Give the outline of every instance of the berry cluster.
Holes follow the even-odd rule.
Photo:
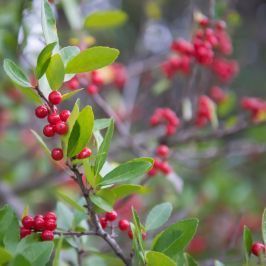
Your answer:
[[[169,147],[165,145],[159,145],[156,149],[156,155],[159,156],[154,159],[154,163],[152,168],[148,173],[149,176],[154,176],[159,172],[160,172],[165,175],[167,175],[171,173],[172,171],[172,169],[167,160],[168,160],[170,153]]]
[[[210,68],[217,76],[221,81],[226,82],[232,79],[238,73],[238,66],[236,61],[223,58],[221,55],[226,56],[232,54],[232,44],[229,36],[226,31],[226,25],[224,21],[215,21],[212,23],[205,17],[198,20],[199,27],[194,34],[191,42],[181,39],[174,40],[171,46],[171,50],[173,53],[162,65],[162,71],[168,78],[172,78],[174,74],[180,72],[184,74],[189,74],[193,63],[197,63],[203,66]]]
[[[49,124],[45,125],[43,129],[43,134],[47,137],[52,137],[56,134],[60,135],[64,135],[68,133],[68,128],[67,121],[70,115],[71,114],[69,110],[62,110],[59,114],[56,105],[60,104],[62,100],[62,96],[60,92],[56,91],[54,91],[49,94],[48,98],[50,105],[50,106],[46,105],[42,105],[37,107],[35,110],[35,114],[37,118],[43,119],[47,117],[47,120]],[[63,157],[63,152],[61,148],[54,148],[51,153],[52,158],[57,161],[62,159]]]
[[[100,220],[99,219],[102,228],[105,229],[109,226],[109,223],[111,223],[110,227],[113,228],[114,228],[113,222],[117,219],[118,215],[116,211],[110,211],[112,212],[107,212],[106,211],[105,216],[101,217]],[[127,231],[129,239],[133,239],[133,234],[130,228],[130,223],[129,221],[125,219],[122,219],[118,221],[117,226],[118,227],[120,231],[124,232]],[[146,232],[143,232],[142,235],[144,241],[146,238]]]
[[[198,127],[202,127],[204,126],[211,121],[213,115],[215,111],[215,105],[213,101],[207,96],[205,95],[203,95],[198,98],[198,106],[196,115],[195,124]]]
[[[150,121],[150,125],[152,126],[156,126],[162,124],[166,125],[165,126],[165,134],[168,136],[170,136],[176,133],[177,128],[180,126],[180,121],[178,117],[176,115],[174,111],[169,108],[157,108],[152,116],[151,115]]]
[[[266,118],[266,101],[263,100],[258,98],[252,97],[244,97],[241,101],[241,105],[243,109],[247,110],[251,115],[251,117],[252,121],[257,122],[264,121]]]
[[[125,67],[121,64],[117,63],[110,66],[104,70],[95,70],[90,73],[83,74],[79,74],[67,82],[66,87],[72,90],[75,90],[81,87],[86,87],[87,89],[88,94],[93,95],[99,93],[101,87],[106,84],[112,84],[119,89],[123,89],[124,86],[127,80],[127,75]]]
[[[256,256],[266,255],[266,246],[262,243],[258,242],[254,242],[251,248],[251,250],[252,254]]]
[[[47,212],[44,216],[39,214],[34,217],[28,215],[23,217],[21,221],[22,225],[20,229],[20,237],[23,238],[29,235],[34,232],[41,232],[40,236],[43,241],[53,240],[54,238],[54,230],[55,230],[57,226],[56,222],[57,218],[55,213],[51,212]]]

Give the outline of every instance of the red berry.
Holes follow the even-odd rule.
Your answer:
[[[60,135],[65,135],[68,131],[68,125],[64,122],[58,122],[55,126],[54,128],[56,133]]]
[[[20,230],[20,237],[21,239],[31,234],[31,230],[23,227],[21,227]]]
[[[169,150],[168,146],[164,145],[161,145],[157,147],[156,152],[158,156],[166,158],[169,156]]]
[[[149,170],[148,175],[149,176],[151,177],[156,175],[157,173],[157,171],[155,167],[153,167],[153,168]]]
[[[112,212],[107,212],[105,216],[108,221],[112,221],[116,220],[117,216],[117,212],[115,211],[110,211]]]
[[[35,110],[35,113],[36,117],[40,118],[41,119],[45,118],[48,114],[49,113],[48,108],[44,105],[40,105],[42,106],[38,106]]]
[[[133,234],[132,230],[129,230],[128,233],[128,237],[131,239],[133,239]]]
[[[62,110],[60,114],[60,119],[65,122],[67,121],[71,113],[69,110]]]
[[[61,121],[60,117],[57,113],[53,113],[49,115],[48,114],[48,119],[47,119],[50,124],[53,125],[54,125]]]
[[[209,22],[209,19],[206,17],[202,17],[204,18],[201,18],[198,22],[200,26],[204,27],[208,26]]]
[[[39,214],[37,215],[35,215],[34,220],[34,221],[40,218],[40,219],[44,219],[43,215]]]
[[[53,212],[47,212],[44,217],[44,220],[49,220],[54,219],[52,220],[57,220],[57,217],[55,213]]]
[[[49,124],[47,125],[43,128],[43,134],[47,137],[51,137],[55,135],[54,126]]]
[[[79,82],[77,78],[75,77],[73,78],[67,82],[67,87],[73,90],[75,90],[79,88]]]
[[[47,230],[54,231],[56,228],[57,227],[56,220],[52,219],[48,219],[46,220],[45,221],[45,229]]]
[[[63,150],[60,148],[55,148],[51,151],[51,155],[54,160],[58,161],[62,159],[63,159]]]
[[[44,241],[50,241],[54,239],[54,235],[52,231],[48,230],[44,230],[41,235],[41,239]]]
[[[22,225],[23,223],[24,228],[29,229],[30,229],[34,227],[34,221],[33,217],[29,216],[24,216],[22,220]]]
[[[171,173],[172,171],[171,167],[170,166],[167,162],[161,162],[160,165],[160,169],[163,173],[167,175]]]
[[[91,149],[87,148],[84,148],[77,156],[78,159],[84,159],[91,156],[92,152]]]
[[[107,219],[105,217],[101,217],[100,220],[101,227],[104,229],[107,227],[107,223],[108,223]]]
[[[252,253],[256,256],[259,256],[261,254],[265,254],[266,248],[265,250],[265,245],[261,243],[257,242],[253,244],[251,249]]]
[[[87,92],[91,95],[97,94],[99,91],[98,87],[96,85],[92,84],[87,87]]]
[[[59,105],[57,104],[61,103],[62,99],[62,97],[61,93],[57,91],[54,91],[50,93],[48,97],[48,98],[50,102],[51,103],[55,105]]]
[[[103,83],[103,79],[102,79],[97,71],[92,71],[91,74],[91,81],[94,85],[101,86]]]
[[[130,225],[129,221],[125,219],[121,220],[120,220],[118,224],[119,228],[121,231],[125,231],[128,230],[128,229]]]
[[[34,227],[35,231],[41,231],[45,230],[45,222],[43,218],[37,218],[39,219],[35,219],[34,222]]]

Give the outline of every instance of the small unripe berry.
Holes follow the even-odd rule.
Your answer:
[[[46,230],[44,230],[41,235],[41,239],[44,241],[50,241],[54,239],[54,235],[52,231]]]
[[[60,114],[60,119],[65,122],[67,121],[71,113],[69,110],[62,110]]]
[[[117,216],[117,212],[115,211],[110,211],[112,212],[107,212],[105,216],[108,221],[112,221],[116,220]]]
[[[90,95],[94,95],[98,93],[99,91],[98,87],[96,85],[92,84],[87,87],[87,91]]]
[[[54,127],[55,132],[60,135],[65,135],[68,131],[68,125],[64,122],[58,122]]]
[[[51,151],[51,155],[54,160],[59,161],[62,159],[63,159],[63,150],[60,148],[55,148]]]
[[[160,169],[163,173],[167,175],[171,173],[172,171],[171,167],[170,166],[167,162],[161,162],[160,165]]]
[[[20,230],[20,237],[21,239],[31,234],[31,230],[23,227],[21,227]]]
[[[43,128],[43,134],[47,137],[53,137],[55,135],[54,126],[49,124],[47,125]]]
[[[251,250],[253,255],[254,254],[256,256],[260,256],[260,254],[265,254],[266,248],[265,250],[265,245],[261,243],[257,242],[253,244]]]
[[[47,118],[48,122],[52,125],[54,125],[61,121],[60,117],[57,113],[53,113],[47,116],[49,117]]]
[[[36,219],[35,219],[34,223],[34,227],[35,231],[41,231],[45,230],[45,223],[44,219],[40,218]]]
[[[102,228],[105,229],[107,226],[108,222],[106,218],[105,217],[101,217],[99,220]]]
[[[90,156],[91,156],[92,152],[91,149],[87,148],[84,148],[77,156],[78,159],[84,159]]]
[[[44,105],[40,105],[42,106],[38,106],[35,110],[35,113],[36,117],[40,118],[41,119],[45,118],[48,114],[49,113],[48,108]]]
[[[125,231],[128,230],[129,226],[130,226],[129,221],[125,219],[121,220],[120,220],[118,224],[119,228],[121,231]]]
[[[45,221],[45,229],[47,230],[54,231],[56,228],[57,227],[56,220],[52,219],[48,219],[46,220]]]
[[[44,217],[44,220],[51,220],[52,219],[56,221],[57,219],[57,217],[55,213],[53,212],[47,212]]]
[[[54,91],[50,93],[48,97],[50,103],[54,104],[55,105],[59,105],[57,104],[61,103],[62,99],[62,95],[61,93],[57,91]]]
[[[161,157],[166,158],[169,156],[169,147],[165,145],[161,145],[157,147],[156,151],[157,155]]]
[[[22,225],[25,227],[23,228],[30,229],[34,227],[34,221],[33,217],[29,216],[24,216],[22,220]]]

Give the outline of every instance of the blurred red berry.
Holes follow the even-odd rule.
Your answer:
[[[41,234],[41,239],[44,241],[50,241],[54,239],[54,235],[52,231],[48,230],[44,230]]]
[[[121,220],[120,220],[118,224],[119,228],[121,231],[125,231],[128,230],[128,229],[130,225],[129,221],[125,219]]]
[[[105,219],[106,217],[107,221],[111,221],[111,222],[115,220],[116,220],[117,216],[117,212],[115,211],[110,211],[112,212],[107,212],[105,215]]]
[[[55,105],[59,105],[57,104],[61,103],[62,99],[62,94],[60,92],[56,91],[52,91],[49,95],[48,98],[50,103],[54,104]]]

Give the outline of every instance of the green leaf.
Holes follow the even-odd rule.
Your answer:
[[[31,264],[33,266],[35,266],[46,265],[50,259],[54,245],[52,241],[40,242],[36,241],[35,236],[36,235],[33,235],[22,239],[17,246],[16,255],[20,254],[24,256]]]
[[[16,256],[15,257],[11,262],[9,266],[31,266],[31,263],[22,255],[20,254]]]
[[[67,195],[60,191],[56,191],[55,193],[56,193],[57,198],[64,202],[68,204],[75,209],[81,212],[85,212],[85,209],[81,206],[74,200],[72,199]]]
[[[65,156],[67,154],[68,146],[69,139],[75,123],[79,115],[79,98],[75,103],[70,116],[67,122],[68,126],[68,131],[66,135],[62,136],[63,148]]]
[[[266,210],[265,208],[262,216],[262,236],[264,244],[266,244]]]
[[[243,235],[243,242],[244,250],[246,261],[247,263],[249,260],[249,258],[251,254],[252,240],[252,235],[250,229],[246,226],[244,226]]]
[[[107,156],[110,146],[111,141],[113,136],[114,126],[114,122],[112,119],[108,128],[102,143],[99,149],[97,154],[100,155],[96,158],[95,165],[95,174],[97,175],[99,173],[103,166],[106,160]]]
[[[97,11],[93,13],[86,17],[85,22],[85,26],[91,29],[99,29],[110,28],[119,26],[123,24],[127,21],[128,17],[126,13],[121,10],[108,10],[106,11]]]
[[[2,247],[0,247],[0,265],[4,265],[12,259],[12,254],[7,250]]]
[[[148,170],[149,171],[153,164],[153,160],[150,158],[139,158],[127,162],[120,165],[106,175],[100,184],[102,186],[114,184],[123,183],[130,181],[145,174]]]
[[[18,244],[20,240],[19,225],[18,219],[16,215],[13,210],[13,217],[9,224],[9,227],[13,229],[11,230],[7,230],[4,237],[3,242],[6,249],[13,253],[14,253]]]
[[[118,56],[120,52],[116,49],[107,47],[96,46],[96,47],[89,48],[83,51],[82,51],[76,56],[69,61],[66,67],[65,73],[79,73],[86,72],[101,68],[113,63]]]
[[[82,91],[83,90],[85,89],[83,88],[79,89],[78,89],[62,95],[62,101],[68,100],[69,99],[74,96],[78,93]]]
[[[71,133],[69,138],[68,147],[67,153],[69,157],[72,157],[76,155],[86,146],[90,139],[91,138],[94,121],[94,115],[91,106],[86,106],[79,114],[79,115],[74,125]]]
[[[135,209],[132,206],[132,213],[134,225],[131,224],[131,228],[133,235],[133,245],[136,253],[139,259],[144,263],[145,263],[145,255],[143,246],[142,231],[142,227],[143,227],[141,223],[138,215]]]
[[[153,251],[148,251],[146,254],[146,258],[147,266],[176,266],[176,263],[168,257],[162,253]]]
[[[37,60],[36,75],[39,80],[42,76],[43,76],[47,69],[50,62],[53,50],[56,44],[56,42],[54,42],[49,44],[45,47],[43,49],[39,55]]]
[[[51,58],[48,66],[46,72],[46,76],[51,89],[54,90],[58,90],[61,86],[64,80],[64,73],[65,75],[64,69],[64,65],[60,55],[58,54],[56,54],[51,57]]]
[[[53,262],[53,266],[60,266],[60,253],[62,248],[63,238],[64,237],[60,237],[55,249],[55,254]]]
[[[179,252],[183,252],[184,250],[192,239],[196,232],[196,231],[198,224],[198,220],[196,219],[186,219],[188,220],[183,220],[176,223],[170,226],[166,229],[157,235],[154,240],[152,246],[152,250],[161,252],[172,258],[174,258]]]
[[[41,15],[42,27],[44,35],[45,40],[47,44],[55,42],[59,43],[58,42],[58,38],[57,34],[56,21],[54,16],[53,11],[47,0],[43,0],[42,2],[41,11]]]
[[[146,220],[145,225],[145,227],[147,231],[156,229],[164,224],[169,218],[171,214],[172,210],[172,206],[170,203],[166,202],[155,206],[149,213]]]
[[[16,246],[19,241],[19,229],[18,220],[16,215],[14,211],[9,205],[6,205],[0,209],[0,243],[3,242],[7,250],[13,252]],[[13,226],[11,231],[10,229],[9,231],[10,226]]]
[[[36,132],[34,130],[30,130],[32,134],[36,137],[37,141],[39,142],[41,146],[47,154],[47,156],[48,154],[50,159],[51,152],[44,141],[43,140],[41,136]]]
[[[141,194],[149,192],[147,191],[149,190],[145,187],[140,185],[128,184],[123,184],[111,188],[111,191],[115,194],[116,198],[116,199],[120,199],[128,196],[134,193],[135,194]]]
[[[3,67],[5,71],[5,72],[14,83],[24,88],[31,88],[32,86],[29,81],[26,75],[21,69],[20,67],[16,65],[13,61],[9,59],[5,59],[4,62]]]
[[[98,207],[103,210],[107,212],[109,212],[113,210],[112,206],[105,200],[101,197],[96,195],[90,194],[90,198],[93,203]]]
[[[111,123],[112,119],[95,119],[94,124],[93,132],[94,131],[98,131],[106,128],[109,127],[110,123]]]
[[[74,57],[78,54],[79,54],[80,50],[78,47],[74,46],[69,46],[62,48],[59,52],[59,53],[64,64],[64,67],[66,67],[67,63]],[[64,80],[65,82],[71,79],[76,75],[74,74],[65,74]]]
[[[90,158],[88,158],[83,160],[82,161],[83,166],[84,170],[84,173],[86,177],[87,182],[94,188],[95,188],[95,181],[96,181],[94,173],[92,167],[91,168]]]

